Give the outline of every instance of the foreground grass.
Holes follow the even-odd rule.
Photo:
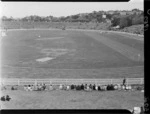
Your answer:
[[[136,106],[143,106],[144,102],[144,93],[143,93],[139,91],[100,91],[101,92],[95,91],[90,92],[80,91],[67,91],[63,90],[43,91],[34,91],[30,92],[22,90],[10,91],[12,90],[4,90],[3,92],[2,90],[2,95],[8,95],[12,98],[11,99],[9,102],[7,101],[0,103],[2,104],[1,108],[4,109],[127,109],[131,110]]]

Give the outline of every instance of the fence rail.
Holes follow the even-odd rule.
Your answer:
[[[44,84],[48,85],[53,84],[53,85],[64,84],[98,84],[102,85],[113,84],[122,84],[123,80],[124,79],[1,79],[1,84],[4,85],[29,85]],[[126,81],[127,84],[144,84],[144,78],[127,78]]]

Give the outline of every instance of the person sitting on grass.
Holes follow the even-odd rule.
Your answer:
[[[46,85],[44,84],[43,83],[42,90],[45,90],[46,89]]]
[[[102,86],[98,85],[98,91],[101,91],[101,87]]]
[[[95,90],[96,90],[96,85],[94,84],[92,89]]]
[[[95,85],[95,90],[98,91],[98,85]]]
[[[67,90],[67,85],[65,84],[64,83],[63,90]]]
[[[42,89],[42,85],[40,83],[38,86],[38,91],[41,91]]]
[[[66,90],[70,90],[70,85],[67,85],[66,88]]]
[[[87,84],[84,85],[84,90],[88,89],[87,88]]]
[[[92,84],[89,85],[90,90],[94,89],[93,88]]]
[[[81,85],[77,85],[76,88],[76,90],[81,90]]]
[[[5,101],[5,96],[2,96],[1,99],[1,101]]]
[[[122,85],[121,89],[124,90],[125,90],[125,85]]]
[[[85,89],[85,91],[91,91],[92,90],[90,85],[87,85]]]
[[[16,88],[13,86],[12,85],[11,90],[17,90],[17,88]]]
[[[31,85],[28,85],[28,91],[32,91]]]
[[[73,90],[74,90],[75,86],[72,84],[71,83],[70,89]]]
[[[121,90],[122,89],[120,84],[117,84],[118,88],[118,90]]]
[[[61,90],[63,90],[63,85],[61,83],[59,86],[60,91]]]
[[[85,85],[81,84],[81,90],[84,90],[84,86]]]
[[[27,91],[27,85],[24,85],[24,90]]]
[[[12,85],[11,90],[14,90],[14,87]]]
[[[51,84],[49,87],[49,90],[53,90],[53,86]]]
[[[107,90],[107,86],[105,85],[104,84],[101,88],[102,91],[106,91]]]
[[[114,86],[114,90],[117,90],[118,88],[119,87],[115,84]]]
[[[9,95],[6,95],[6,101],[10,101],[11,97],[10,99]]]
[[[125,90],[131,90],[132,89],[130,85],[126,85],[125,88]]]

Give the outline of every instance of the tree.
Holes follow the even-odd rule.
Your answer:
[[[132,25],[143,24],[144,24],[144,16],[142,15],[139,15],[135,16],[132,20]]]
[[[130,17],[128,16],[124,16],[126,17],[121,17],[119,27],[120,25],[120,29],[121,28],[127,27],[132,25],[132,21]]]
[[[112,23],[112,26],[116,26],[120,24],[120,18],[118,17],[114,17],[111,23]]]

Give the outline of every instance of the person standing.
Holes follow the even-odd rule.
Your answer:
[[[123,84],[125,87],[126,83],[126,78],[124,78],[123,80]]]

